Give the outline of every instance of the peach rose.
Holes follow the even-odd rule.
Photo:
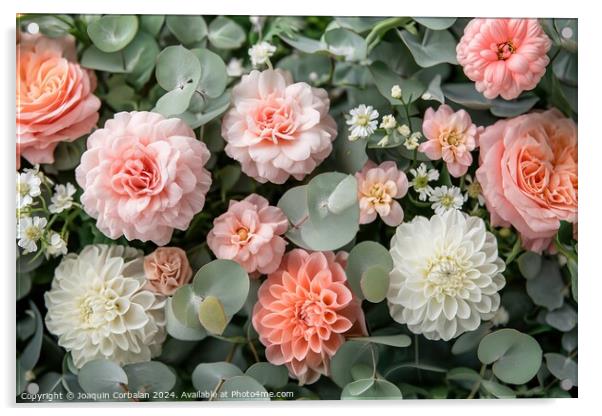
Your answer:
[[[458,62],[463,66],[464,72],[468,78],[475,82],[476,89],[489,99],[493,99],[500,95],[507,100],[511,100],[519,96],[522,91],[534,89],[542,77],[549,62],[547,54],[551,46],[551,41],[542,29],[537,19],[503,19],[499,18],[483,19],[472,19],[464,29],[464,34],[456,48]]]
[[[21,156],[33,164],[54,162],[54,150],[60,141],[73,141],[92,130],[98,121],[101,102],[92,92],[96,84],[95,74],[84,69],[76,62],[76,53],[74,39],[70,37],[52,39],[36,35],[29,35],[24,33],[20,35],[17,47],[17,87],[16,104],[17,150],[17,168],[19,168]]]
[[[418,151],[425,153],[430,160],[438,160],[442,158],[446,163],[449,173],[456,178],[465,174],[472,163],[472,156],[470,152],[476,148],[479,129],[472,122],[470,115],[464,109],[454,112],[450,106],[444,104],[439,106],[435,112],[431,107],[426,110],[422,127],[425,135],[428,140],[420,144]]]
[[[399,225],[403,220],[404,214],[400,204],[395,200],[403,197],[408,192],[408,181],[404,172],[398,169],[396,163],[391,161],[387,161],[377,166],[374,162],[368,161],[362,170],[355,174],[358,184],[358,195],[360,210],[360,224],[365,224],[373,222],[376,218],[378,214],[386,224],[394,227]]]
[[[143,266],[147,281],[145,288],[159,294],[170,296],[180,287],[188,283],[191,278],[193,273],[187,257],[185,251],[177,247],[161,247],[145,257]]]
[[[332,142],[338,133],[334,119],[328,114],[329,102],[327,92],[323,89],[314,88],[303,82],[293,83],[290,73],[272,69],[261,72],[255,70],[241,78],[241,82],[232,89],[232,107],[224,117],[222,125],[222,135],[227,143],[224,151],[232,158],[240,162],[244,173],[262,183],[269,181],[278,184],[284,183],[291,175],[300,180],[313,171],[332,151]]]
[[[211,156],[204,143],[196,139],[193,131],[181,120],[176,118],[166,119],[160,114],[149,112],[120,112],[106,122],[104,128],[97,130],[88,137],[87,147],[76,170],[76,180],[84,190],[81,199],[84,209],[90,216],[97,219],[97,227],[110,238],[116,239],[123,235],[129,240],[138,239],[144,241],[151,240],[158,245],[166,245],[170,240],[174,229],[186,230],[194,215],[202,210],[205,202],[205,196],[211,184],[211,174],[203,167]]]
[[[253,277],[273,272],[278,268],[286,247],[286,241],[280,236],[288,230],[288,221],[282,210],[278,207],[270,206],[268,200],[257,194],[252,194],[241,201],[230,200],[229,210],[214,220],[214,226],[207,236],[207,242],[209,247],[218,258],[236,261]]]
[[[367,335],[364,317],[359,300],[354,296],[349,287],[344,269],[347,253],[339,252],[336,256],[331,252],[317,252],[309,253],[301,249],[294,249],[286,254],[278,270],[270,274],[258,290],[258,300],[253,309],[252,323],[259,335],[259,339],[266,347],[266,359],[274,365],[286,365],[291,376],[297,378],[300,384],[310,384],[318,380],[321,374],[330,375],[330,359],[344,342],[346,337]]]
[[[480,137],[480,166],[475,174],[481,184],[487,208],[491,215],[491,225],[496,226],[513,226],[520,232],[523,245],[526,249],[540,253],[549,247],[562,221],[577,222],[578,194],[578,171],[577,126],[571,119],[563,117],[559,110],[553,109],[544,112],[532,113],[505,120],[501,120],[486,129]]]

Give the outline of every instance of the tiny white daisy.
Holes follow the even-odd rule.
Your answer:
[[[54,231],[49,231],[46,237],[47,244],[46,249],[46,257],[51,256],[55,257],[59,255],[63,255],[67,254],[67,246],[65,241],[60,235],[60,234]]]
[[[437,215],[441,215],[447,211],[452,210],[460,210],[464,202],[464,198],[461,192],[460,188],[453,186],[449,187],[446,185],[434,188],[428,200],[434,204],[430,205]]]
[[[380,126],[380,128],[383,128],[389,130],[393,129],[396,127],[397,123],[394,116],[392,115],[384,115],[382,119]]]
[[[49,206],[49,211],[52,213],[59,213],[65,210],[70,208],[73,204],[73,196],[77,190],[75,188],[70,182],[65,185],[60,184],[55,186],[55,192],[51,199],[51,203]]]
[[[403,124],[397,128],[397,132],[401,135],[405,137],[409,136],[411,133],[411,131],[408,125],[407,124]]]
[[[372,106],[367,106],[363,104],[349,111],[350,117],[346,122],[349,126],[350,136],[350,140],[356,140],[359,138],[366,138],[373,134],[377,127],[379,114]]]
[[[432,169],[428,170],[426,164],[422,163],[415,169],[410,169],[410,174],[413,175],[413,179],[408,183],[419,195],[419,199],[422,201],[426,201],[431,194],[433,189],[429,184],[430,181],[435,181],[439,179],[439,173],[436,169]]]
[[[23,217],[18,220],[17,231],[18,246],[23,248],[24,254],[36,252],[38,248],[37,243],[42,237],[44,233],[44,229],[47,224],[47,219],[40,217]]]
[[[228,63],[227,67],[226,68],[227,75],[231,77],[240,77],[243,73],[244,68],[243,67],[243,61],[242,59],[232,58]]]
[[[400,99],[402,95],[402,91],[399,85],[394,85],[391,89],[391,97],[396,99]]]
[[[465,175],[465,180],[467,184],[466,189],[468,197],[478,200],[478,205],[482,206],[486,203],[482,191],[483,191],[480,183],[469,174]]]
[[[273,55],[276,50],[276,47],[268,42],[264,41],[259,43],[252,46],[248,51],[252,64],[255,67],[265,64],[269,62],[269,58]]]
[[[18,209],[24,208],[32,204],[34,197],[40,196],[41,192],[40,186],[42,182],[40,177],[32,170],[28,170],[17,174],[16,187],[16,204]]]
[[[412,136],[406,138],[404,142],[404,147],[405,147],[409,150],[415,150],[419,145],[418,139],[413,135],[410,135]]]

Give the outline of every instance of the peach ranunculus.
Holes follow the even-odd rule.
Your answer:
[[[268,200],[257,194],[252,194],[241,201],[231,201],[227,212],[214,219],[214,226],[207,236],[207,243],[217,258],[233,260],[240,264],[253,277],[274,272],[279,266],[286,247],[286,241],[280,236],[288,230],[288,219],[280,208],[269,205]]]
[[[500,95],[508,101],[519,96],[521,92],[535,88],[544,74],[549,61],[547,54],[552,43],[541,27],[537,19],[478,18],[470,21],[464,30],[464,34],[456,48],[458,61],[462,66],[467,77],[476,83],[476,89],[489,99],[493,99]]]
[[[147,282],[145,287],[155,293],[167,296],[171,296],[180,287],[188,283],[192,276],[193,272],[187,257],[185,251],[177,247],[161,247],[145,257],[143,266]]]
[[[400,204],[395,200],[404,197],[408,190],[408,181],[404,172],[398,169],[396,163],[392,161],[386,161],[377,166],[374,162],[368,161],[362,170],[355,174],[358,184],[358,195],[360,210],[360,224],[365,224],[373,222],[376,218],[378,214],[387,225],[395,227],[399,225],[403,220],[404,214]]]
[[[60,141],[72,141],[91,131],[98,121],[101,102],[92,92],[95,88],[96,80],[94,73],[83,69],[76,61],[75,43],[73,37],[49,38],[37,35],[20,34],[17,50],[17,72],[16,119],[17,141],[17,168],[19,168],[21,156],[33,164],[54,162],[54,150]]]
[[[274,365],[286,365],[291,376],[297,378],[301,385],[315,383],[321,374],[330,375],[330,360],[348,336],[359,336],[368,335],[360,302],[352,293],[347,283],[344,269],[347,253],[317,252],[309,253],[301,249],[294,249],[286,254],[278,270],[268,276],[258,291],[258,301],[254,307],[252,321],[261,341],[266,347],[266,359]]]
[[[144,241],[152,240],[158,245],[166,245],[170,240],[174,229],[186,230],[194,215],[202,210],[205,202],[205,196],[211,184],[211,174],[203,167],[211,156],[204,143],[196,139],[193,130],[183,121],[176,118],[167,119],[158,113],[146,112],[120,112],[105,123],[104,128],[98,129],[88,137],[87,147],[76,170],[76,180],[84,190],[81,201],[86,212],[97,220],[97,227],[110,238],[116,239],[123,235],[129,240],[138,239]]]
[[[455,112],[448,105],[442,104],[435,112],[431,107],[426,110],[423,123],[423,132],[428,140],[420,144],[418,150],[424,153],[432,160],[438,160],[442,158],[446,163],[449,173],[456,178],[465,174],[472,163],[472,156],[470,152],[476,148],[479,130],[472,122],[470,115],[463,109]]]
[[[241,82],[232,89],[232,107],[224,117],[222,125],[222,135],[227,143],[224,151],[232,158],[240,162],[244,173],[260,182],[284,183],[291,175],[299,181],[312,171],[332,152],[332,142],[338,133],[334,119],[328,114],[329,100],[327,93],[324,89],[314,88],[303,82],[294,83],[289,72],[269,69],[262,72],[255,70],[241,78]]]
[[[475,174],[481,185],[487,208],[491,215],[491,225],[496,226],[514,226],[520,233],[523,245],[526,249],[540,253],[549,247],[560,225],[561,219],[573,223],[577,221],[578,198],[578,159],[577,126],[571,119],[564,117],[557,109],[527,114],[507,120],[501,120],[486,129],[480,136],[480,166]]]

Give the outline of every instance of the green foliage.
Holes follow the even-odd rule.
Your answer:
[[[134,38],[138,30],[138,17],[129,15],[106,15],[92,22],[87,27],[87,31],[93,44],[101,51],[107,53],[116,52],[126,47]]]

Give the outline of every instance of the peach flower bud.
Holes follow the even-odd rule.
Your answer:
[[[147,279],[146,288],[156,293],[168,296],[173,295],[176,290],[190,281],[193,273],[185,252],[181,249],[177,247],[160,247],[144,258],[144,271]]]

